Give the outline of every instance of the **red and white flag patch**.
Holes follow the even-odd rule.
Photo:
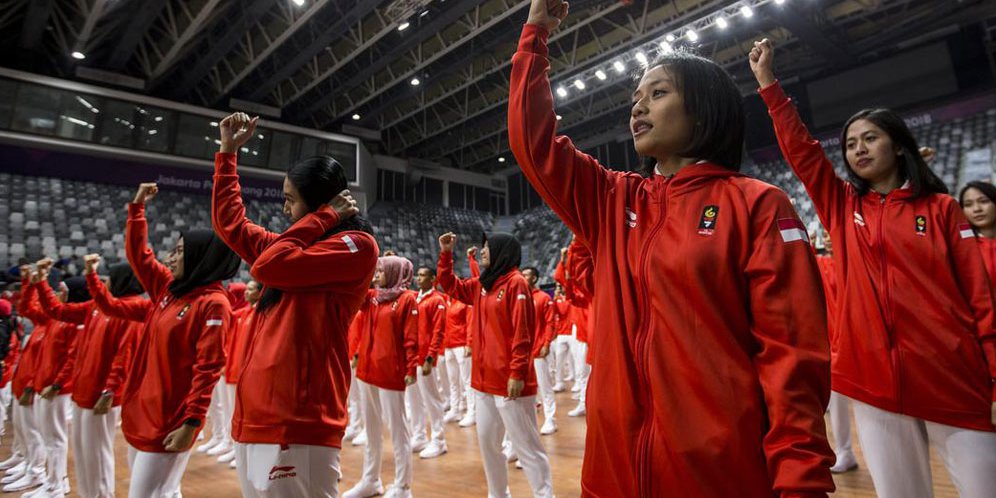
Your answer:
[[[975,232],[972,227],[969,223],[963,223],[959,224],[958,228],[960,236],[963,239],[976,237]]]
[[[342,241],[346,244],[348,248],[351,253],[357,253],[359,249],[356,244],[349,235],[347,235],[342,237]]]
[[[223,326],[223,320],[221,316],[210,316],[206,321],[205,326],[209,327],[214,326]]]
[[[778,226],[783,242],[787,243],[801,240],[808,244],[809,243],[808,234],[804,224],[800,220],[793,218],[788,218],[786,219],[779,219],[777,222]]]

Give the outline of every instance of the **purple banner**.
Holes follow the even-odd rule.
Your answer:
[[[72,180],[134,187],[143,182],[155,182],[164,190],[180,191],[210,197],[213,171],[208,165],[203,168],[187,168],[121,158],[117,159],[98,157],[81,154],[47,150],[28,147],[0,144],[0,171],[27,176],[41,176]],[[257,200],[273,202],[283,202],[282,181],[244,175],[239,178],[244,196]]]

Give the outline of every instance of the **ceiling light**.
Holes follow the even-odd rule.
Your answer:
[[[85,59],[87,57],[82,52],[76,51],[72,51],[71,55],[74,59],[81,60]]]
[[[557,95],[562,98],[566,98],[568,94],[566,89],[563,87],[558,87],[556,91]]]
[[[410,27],[410,23],[407,21],[405,21],[400,24],[397,29],[399,30],[397,31],[403,31],[409,27]]]
[[[421,84],[420,80],[416,77],[410,81],[410,84],[413,86],[417,86]]]
[[[635,54],[635,58],[641,65],[645,66],[648,64],[648,60],[646,55],[641,51]]]
[[[576,79],[573,83],[574,86],[579,90],[584,90],[586,87],[585,83],[581,80],[580,79]]]
[[[689,29],[686,33],[686,37],[692,42],[696,42],[699,38],[698,34],[693,30]]]
[[[556,120],[559,121],[563,119],[563,118],[560,114],[556,115]]]
[[[727,21],[724,17],[718,17],[716,21],[717,26],[721,29],[726,29],[729,25]]]
[[[750,18],[753,16],[753,12],[751,8],[750,7],[745,5],[741,7],[740,11],[742,15],[746,18]]]
[[[598,79],[603,81],[607,79],[607,76],[605,72],[599,69],[600,70],[596,70],[595,74]]]
[[[673,42],[677,39],[676,38],[673,34],[669,34],[664,38],[669,42]]]
[[[149,136],[150,135],[154,135],[158,133],[158,130],[154,129],[152,129],[148,131]]]
[[[218,125],[218,122],[212,121],[211,123],[210,121],[210,126],[215,127],[219,126]]]
[[[164,118],[161,116],[156,116],[154,119],[154,121],[159,122],[163,121]]]
[[[498,162],[503,163],[506,161],[504,157],[499,157],[498,160]]]
[[[625,70],[625,66],[622,62],[617,60],[613,63],[613,67],[617,72],[621,73]]]
[[[661,50],[665,53],[669,53],[673,51],[673,48],[670,43],[666,41],[662,41],[661,43],[660,41],[660,46]]]
[[[299,7],[304,5],[305,1],[306,0],[292,0],[293,3]]]
[[[359,121],[361,118],[362,117],[358,114],[354,114],[353,113],[352,118],[355,121]]]

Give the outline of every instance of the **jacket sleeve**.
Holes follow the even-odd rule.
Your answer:
[[[439,260],[437,266],[437,280],[443,288],[445,292],[454,298],[469,305],[473,305],[481,290],[481,286],[477,277],[469,279],[459,279],[455,274],[453,268],[453,251],[445,251],[439,253]]]
[[[196,342],[196,357],[192,367],[193,371],[191,386],[184,400],[184,420],[193,419],[203,421],[211,402],[212,390],[221,377],[225,359],[223,350],[222,339],[223,331],[230,327],[231,317],[231,310],[227,304],[212,303],[206,305],[199,317],[200,323],[196,326],[200,327]]]
[[[165,286],[172,280],[172,275],[168,268],[157,260],[152,250],[148,245],[148,224],[145,215],[145,204],[129,203],[128,208],[128,218],[126,224],[126,257],[136,276],[152,300],[157,303]]]
[[[138,322],[144,322],[152,305],[150,301],[146,299],[134,299],[124,300],[113,297],[95,272],[86,276],[87,284],[90,293],[98,309],[102,312],[110,316],[122,319]]]
[[[593,294],[593,280],[594,264],[591,252],[587,246],[575,239],[568,248],[568,263],[570,266],[570,274],[576,286],[589,296]]]
[[[557,135],[557,121],[548,73],[550,69],[547,42],[549,35],[547,29],[527,23],[523,28],[517,50],[512,59],[508,113],[508,127],[509,145],[523,173],[542,198],[575,234],[589,243],[596,240],[604,209],[603,205],[608,197],[616,175],[603,167],[592,157],[579,151],[567,137]]]
[[[443,298],[438,298],[434,300],[432,308],[428,310],[430,314],[428,322],[430,326],[430,342],[428,356],[434,358],[437,366],[440,362],[441,357],[445,352],[443,349],[443,343],[445,335],[446,315],[446,307]]]
[[[476,258],[468,255],[468,262],[471,278],[479,278],[481,274],[480,266]]]
[[[135,322],[125,322],[129,324],[126,330],[121,336],[115,356],[112,363],[111,369],[105,384],[104,389],[113,393],[116,397],[120,395],[120,391],[126,377],[127,369],[130,363],[142,331],[142,324]]]
[[[321,288],[334,284],[363,282],[368,284],[376,266],[379,249],[374,239],[368,235],[355,232],[337,234],[316,243],[317,238],[340,223],[339,217],[330,207],[324,207],[307,215],[282,234],[261,254],[252,266],[251,273],[264,286],[287,290],[305,290]]]
[[[546,335],[544,343],[548,347],[551,345],[557,334],[555,324],[555,307],[552,299],[547,299],[544,307],[545,327],[544,331]]]
[[[824,226],[832,232],[842,223],[846,205],[847,189],[846,183],[837,177],[832,163],[826,156],[818,140],[813,138],[803,123],[795,107],[785,94],[778,82],[758,90],[767,107],[772,120],[778,143],[784,157],[796,175],[801,181],[812,200],[816,211]]]
[[[787,196],[779,190],[770,189],[761,193],[751,209],[752,233],[745,273],[747,281],[752,322],[751,332],[757,344],[757,350],[753,358],[766,405],[769,429],[763,440],[763,449],[774,488],[782,496],[822,496],[835,488],[829,469],[835,457],[827,441],[823,417],[829,401],[830,387],[830,360],[825,303],[818,269],[807,240],[784,241],[778,224],[802,226]]]
[[[21,289],[20,295],[17,307],[17,313],[37,324],[44,323],[50,320],[49,316],[42,309],[37,297],[35,287],[28,278],[22,278]]]
[[[994,303],[993,288],[979,250],[977,241],[973,231],[957,202],[952,199],[947,203],[946,216],[948,225],[947,230],[954,274],[963,296],[967,302],[975,318],[977,337],[989,368],[990,381],[993,386],[992,401],[996,403],[996,330],[994,330]],[[963,232],[972,236],[962,236]]]
[[[249,221],[243,203],[237,170],[237,154],[216,153],[211,212],[214,231],[222,240],[248,264],[252,265],[260,255],[279,235]]]
[[[418,341],[418,306],[416,300],[408,294],[397,299],[404,299],[404,304],[399,310],[402,314],[403,331],[404,335],[405,365],[406,376],[416,376],[418,365],[419,348]]]
[[[511,378],[517,380],[526,380],[532,360],[533,338],[534,334],[533,323],[534,318],[533,301],[528,288],[522,282],[522,285],[513,284],[509,289],[507,305],[510,308],[512,331],[511,357],[509,366]]]
[[[44,312],[52,319],[69,323],[83,323],[91,309],[92,302],[80,303],[64,303],[60,302],[47,280],[32,285],[36,286],[36,292]]]
[[[55,378],[52,384],[61,387],[65,386],[70,379],[76,363],[78,354],[78,346],[80,338],[86,331],[81,330],[80,326],[74,326],[72,336],[69,340],[65,355],[63,357],[63,361]]]

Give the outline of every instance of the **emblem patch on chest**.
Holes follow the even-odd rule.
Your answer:
[[[926,236],[927,228],[927,220],[925,216],[921,215],[917,215],[915,218],[915,231],[916,235],[921,236]]]
[[[704,207],[698,227],[698,235],[713,235],[717,222],[719,207],[715,205],[709,205]]]
[[[638,224],[637,223],[637,214],[631,209],[627,207],[625,210],[625,221],[626,225],[630,228],[636,228]]]
[[[190,308],[191,306],[188,302],[177,315],[177,320],[182,320]]]

